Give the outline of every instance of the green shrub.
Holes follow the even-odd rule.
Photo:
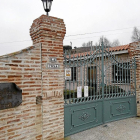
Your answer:
[[[75,90],[70,90],[66,89],[65,91],[64,89],[64,99],[69,99],[71,95],[71,98],[77,98],[77,91]]]
[[[104,88],[104,95],[111,94],[113,95],[115,93],[121,93],[119,94],[124,93],[125,93],[125,90],[124,90],[118,86],[105,85]],[[64,90],[64,97],[65,99],[69,99],[70,97],[73,98],[77,98],[77,90],[70,90],[66,89],[68,90]],[[100,93],[99,90],[97,92],[95,87],[88,87],[88,96],[98,95],[102,95],[102,88],[100,88]],[[84,89],[82,89],[82,97],[84,97]]]
[[[104,89],[104,93],[105,95],[111,93],[109,94],[118,93],[124,93],[126,91],[124,90],[118,86],[114,86],[108,85],[106,86],[105,84]],[[102,88],[100,88],[100,93],[102,93]]]
[[[104,88],[104,95],[106,95],[110,94],[115,95],[116,92],[118,94],[125,93],[125,90],[124,90],[118,86],[105,85]],[[66,89],[68,90],[64,90],[64,99],[75,98],[77,98],[77,90],[70,90]],[[102,88],[100,88],[100,93],[99,90],[97,92],[95,87],[88,87],[88,96],[98,95],[102,95]],[[84,89],[82,89],[82,97],[84,97]]]

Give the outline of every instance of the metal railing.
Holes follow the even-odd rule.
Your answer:
[[[72,53],[66,51],[64,54],[64,64],[65,68],[67,68],[71,69],[71,79],[67,80],[65,80],[65,84],[64,95],[65,104],[71,104],[75,103],[92,101],[108,99],[113,98],[120,98],[128,96],[135,96],[136,94],[136,65],[135,58],[131,59],[128,59],[123,53],[122,57],[121,54],[115,56],[112,51],[111,52],[109,48],[105,47],[103,43],[101,45],[94,47],[94,49],[89,52],[85,52],[78,54],[70,54]],[[84,88],[88,88],[88,89],[84,91]],[[80,91],[77,91],[79,87]],[[77,95],[81,93],[81,96]]]

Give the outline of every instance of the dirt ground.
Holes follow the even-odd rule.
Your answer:
[[[131,118],[122,120],[109,123],[96,127],[93,128],[76,134],[70,136],[65,138],[65,140],[140,140],[140,117],[133,117],[135,118]]]

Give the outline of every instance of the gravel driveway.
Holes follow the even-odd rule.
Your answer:
[[[73,135],[69,137],[66,137],[65,140],[140,140],[140,117],[134,117],[136,118],[131,118],[122,120],[109,123],[96,127],[93,128],[79,133]]]

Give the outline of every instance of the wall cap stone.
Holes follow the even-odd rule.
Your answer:
[[[20,54],[21,53],[26,52],[35,48],[35,46],[30,46],[28,47],[23,49],[19,51],[14,52],[0,56],[0,59],[9,57]]]

